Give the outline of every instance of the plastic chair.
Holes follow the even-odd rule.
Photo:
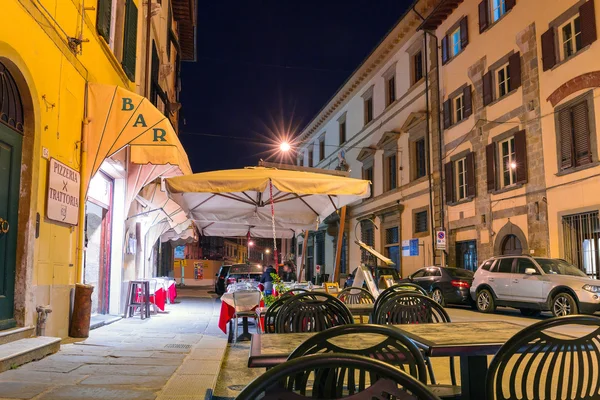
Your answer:
[[[258,398],[265,400],[340,399],[364,400],[383,399],[399,399],[440,400],[427,387],[413,377],[386,363],[366,357],[348,354],[321,354],[298,358],[287,362],[269,370],[249,384],[235,399],[240,400],[254,400]]]
[[[336,282],[326,282],[325,281],[324,286],[326,293],[331,294],[335,294],[339,293],[339,284]]]
[[[381,325],[368,325],[347,325],[335,327],[319,333],[306,340],[293,351],[288,358],[289,360],[312,354],[339,353],[360,355],[376,359],[398,367],[425,384],[427,383],[427,372],[425,362],[421,352],[411,340],[392,327]],[[353,335],[365,335],[358,338]],[[357,348],[361,344],[365,346]],[[351,344],[345,347],[344,344]]]
[[[235,312],[233,318],[234,331],[233,338],[233,343],[236,343],[237,339],[238,323],[239,318],[246,318],[253,317],[258,328],[257,316],[254,310],[260,303],[262,296],[261,292],[257,290],[239,290],[234,292],[233,293],[233,299]]]
[[[354,323],[353,316],[346,306],[336,298],[328,294],[311,292],[312,293],[303,293],[293,296],[283,304],[277,313],[275,325],[275,333],[319,332],[335,326]]]
[[[503,345],[490,364],[486,380],[487,400],[503,399],[543,400],[558,399],[568,400],[581,399],[600,399],[600,379],[598,371],[600,356],[600,318],[595,316],[575,315],[548,319],[534,324],[522,330]],[[581,325],[593,328],[591,332],[571,339],[552,334],[549,329],[559,328]]]

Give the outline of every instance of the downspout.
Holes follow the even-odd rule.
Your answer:
[[[431,153],[430,110],[429,87],[428,53],[428,43],[427,32],[424,30],[424,61],[425,79],[426,119],[427,143],[428,148],[426,153],[427,157],[428,178],[429,190],[429,201],[430,229],[433,260],[433,265],[436,265],[436,252],[433,250],[435,243],[434,214],[433,199],[433,189],[431,167],[432,169],[430,151]],[[416,9],[413,5],[413,10],[420,19],[424,20],[424,18]]]
[[[77,250],[76,281],[79,283],[83,282],[83,269],[84,241],[85,228],[84,224],[85,218],[85,200],[87,189],[86,185],[80,185],[79,202],[79,225]],[[81,150],[81,162],[80,175],[85,177],[87,161],[87,147],[89,132],[89,126],[90,120],[88,116],[88,82],[86,82],[84,104],[84,114],[82,131]],[[85,180],[87,185],[89,184],[89,180]]]
[[[150,76],[151,50],[151,34],[152,12],[152,0],[147,0],[147,17],[146,22],[147,26],[146,33],[146,51],[145,82],[145,97],[149,99],[150,93],[150,87],[151,83],[150,80]]]

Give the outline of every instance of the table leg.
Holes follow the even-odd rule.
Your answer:
[[[460,361],[461,387],[463,400],[477,400],[486,398],[485,388],[487,369],[488,369],[487,360],[487,356],[461,356]]]
[[[238,335],[237,341],[248,341],[251,339],[251,335],[248,329],[248,319],[247,317],[243,317],[242,319],[243,323],[243,331],[241,335],[239,337]]]

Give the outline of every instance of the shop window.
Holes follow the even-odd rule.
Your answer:
[[[456,267],[461,268],[475,272],[478,266],[477,249],[477,244],[475,240],[456,242],[455,248],[456,254]]]
[[[600,220],[598,211],[582,213],[562,217],[562,231],[564,259],[582,270],[588,275],[593,277],[600,278]]]

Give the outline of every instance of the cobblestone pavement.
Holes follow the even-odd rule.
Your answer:
[[[153,315],[150,319],[142,320],[138,317],[125,319],[92,331],[88,339],[62,345],[59,352],[46,358],[0,374],[0,399],[42,399],[46,400],[87,399],[156,399],[160,400],[177,399],[210,399],[227,344],[225,335],[216,326],[221,302],[204,288],[179,290],[178,304],[167,305],[168,313]]]

